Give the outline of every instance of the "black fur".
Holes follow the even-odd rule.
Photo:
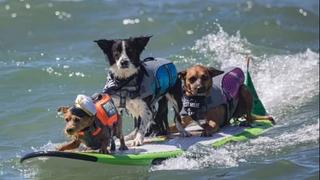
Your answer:
[[[126,41],[125,42],[128,48],[126,50],[127,55],[129,56],[132,63],[137,67],[139,66],[140,62],[140,56],[142,52],[147,44],[151,36],[147,36],[143,37],[139,37],[133,38],[131,37],[128,39],[109,40],[103,39],[97,40],[95,41],[107,56],[111,67],[114,64],[121,54],[122,50],[122,41]]]

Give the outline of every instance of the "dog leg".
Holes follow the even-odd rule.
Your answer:
[[[149,126],[152,122],[152,117],[153,119],[152,113],[147,104],[141,99],[137,99],[129,99],[126,104],[126,106],[128,110],[132,115],[135,119],[141,119],[140,124],[138,124],[139,127],[137,128],[134,140],[133,141],[133,145],[142,145],[145,133],[146,133]]]
[[[251,93],[247,88],[245,85],[242,85],[239,90],[239,96],[238,107],[235,113],[233,113],[238,115],[236,116],[240,116],[239,117],[244,115],[245,118],[248,123],[252,123],[254,119],[253,118],[251,115],[251,111],[253,107],[253,97]]]
[[[120,136],[119,140],[120,138],[120,145],[119,150],[122,151],[128,150],[128,148],[125,143],[125,141],[123,137],[124,136]]]
[[[166,99],[167,97],[168,101],[172,103],[174,110],[176,118],[175,120],[175,124],[174,126],[170,126],[169,129],[170,133],[174,133],[179,132],[182,137],[189,137],[193,135],[184,129],[188,125],[183,125],[180,123],[185,121],[182,121],[179,113],[182,107],[182,102],[178,101],[176,101],[177,96],[182,96],[182,94],[179,94],[175,96],[175,94],[168,94],[170,93],[166,94]],[[188,123],[186,124],[191,124],[189,123]],[[180,98],[181,100],[181,97]]]
[[[111,139],[111,143],[110,150],[111,152],[115,152],[116,148],[115,141],[112,137]]]
[[[209,120],[206,124],[202,125],[203,130],[204,129],[202,133],[201,134],[202,137],[209,137],[213,135],[213,133],[217,132],[220,129],[218,124],[214,121],[213,120]]]
[[[168,133],[169,126],[168,123],[168,101],[166,97],[161,97],[159,101],[157,103],[154,108],[155,110],[152,112],[156,112],[154,118],[154,123],[152,123],[147,132],[145,136],[152,136],[167,135]]]
[[[120,118],[116,127],[115,128],[116,136],[120,141],[120,145],[119,150],[121,151],[128,150],[128,147],[126,146],[123,134],[122,127],[122,119]]]
[[[58,152],[59,151],[71,150],[79,147],[81,142],[81,141],[77,139],[75,140],[74,140],[67,144],[62,146],[63,147],[58,148]]]
[[[181,120],[182,119],[178,120],[175,121],[175,125],[173,125],[169,127],[170,133],[175,133],[179,132],[182,137],[189,137],[193,135],[189,132],[184,129],[193,121],[191,117],[185,117]],[[179,118],[181,117],[176,117]],[[180,123],[181,122],[183,123]]]
[[[141,122],[139,127],[135,138],[133,142],[134,147],[135,146],[139,146],[143,144],[144,136],[147,131],[147,130],[150,125],[152,121],[152,114],[148,107],[146,105],[145,107],[145,111],[143,111],[141,118]]]
[[[253,97],[251,93],[245,85],[242,85],[240,88],[240,92],[239,101],[240,105],[244,104],[245,108],[245,119],[246,119],[248,123],[253,123],[251,122],[258,120],[256,121],[263,120],[268,120],[275,124],[275,123],[274,119],[270,116],[262,116],[251,114],[251,111],[253,107]],[[242,102],[244,103],[241,103]]]
[[[271,122],[274,126],[276,123],[273,117],[271,116],[263,116],[251,114],[251,118],[257,121],[262,120],[267,120],[271,121]]]
[[[139,146],[143,144],[144,136],[152,120],[152,117],[151,112],[146,112],[141,118],[141,122],[136,135],[135,139],[133,141],[133,146]]]
[[[102,142],[101,147],[99,151],[99,153],[108,154],[109,154],[108,147],[108,146],[110,143],[110,141],[106,139],[103,139]]]

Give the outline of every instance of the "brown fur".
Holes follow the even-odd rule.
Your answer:
[[[184,84],[184,89],[187,96],[196,95],[202,94],[206,96],[210,95],[211,91],[212,83],[212,77],[216,76],[223,73],[223,72],[210,67],[208,68],[204,66],[200,65],[196,65],[186,70],[179,73],[179,77],[183,80]],[[250,92],[245,85],[241,85],[240,89],[238,106],[234,115],[235,118],[244,117],[248,123],[252,123],[255,120],[269,120],[274,123],[273,119],[268,116],[257,116],[250,114],[253,106],[253,98]],[[224,123],[226,115],[226,110],[224,105],[220,105],[220,106],[209,109],[206,115],[207,123],[202,126],[204,130],[202,134],[204,136],[210,136],[215,132],[219,131],[221,125]],[[183,117],[181,124],[184,129],[189,124],[194,120],[190,117]],[[171,132],[177,132],[176,126],[171,126],[170,128]]]
[[[65,134],[69,136],[72,140],[58,149],[60,151],[71,150],[79,147],[81,143],[85,143],[84,141],[79,134],[82,130],[93,125],[94,122],[96,117],[92,116],[86,116],[82,117],[82,118],[75,115],[70,111],[70,107],[64,106],[63,106],[58,109],[58,113],[59,112],[63,113],[64,118],[66,122],[65,131],[64,129]],[[111,142],[111,151],[115,150],[112,144],[111,135],[108,130],[105,129],[108,127],[102,127],[101,131],[94,137],[101,141],[101,143],[100,152],[108,154],[109,153],[108,148],[108,146]],[[113,132],[120,140],[120,146],[119,150],[127,150],[122,132],[122,122],[121,117],[116,124],[112,128],[111,126]]]

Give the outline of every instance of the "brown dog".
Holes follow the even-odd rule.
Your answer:
[[[184,95],[183,100],[183,109],[181,113],[180,112],[182,123],[176,122],[176,126],[170,127],[172,133],[178,131],[182,134],[186,134],[184,128],[193,121],[196,121],[204,130],[201,136],[210,136],[215,132],[216,132],[223,126],[227,124],[231,118],[235,118],[244,117],[248,123],[252,123],[255,120],[274,120],[268,116],[257,116],[250,114],[253,106],[253,98],[250,92],[244,84],[244,74],[240,68],[234,68],[226,72],[221,71],[210,67],[208,68],[201,65],[196,65],[186,70],[179,73],[179,77],[183,82]]]
[[[71,137],[72,141],[68,144],[64,145],[58,149],[60,151],[71,150],[79,147],[82,142],[90,149],[95,150],[99,149],[101,153],[109,153],[108,146],[111,151],[115,151],[115,144],[113,138],[115,136],[120,139],[120,145],[119,150],[127,150],[122,132],[122,122],[121,118],[118,114],[110,96],[105,95],[100,97],[95,104],[88,97],[86,100],[86,105],[77,105],[77,99],[76,101],[76,105],[71,107],[65,106],[59,107],[58,112],[63,113],[64,118],[66,122],[65,133],[66,134]],[[84,106],[88,106],[89,103],[91,107],[87,108]]]

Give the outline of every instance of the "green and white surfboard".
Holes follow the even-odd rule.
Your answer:
[[[159,137],[145,138],[145,144],[137,147],[129,147],[129,150],[121,152],[116,152],[113,154],[102,154],[94,152],[70,152],[48,151],[33,152],[25,155],[21,158],[21,162],[24,162],[28,160],[35,160],[35,158],[64,158],[85,161],[95,162],[113,165],[136,166],[148,166],[153,164],[157,164],[163,160],[174,157],[180,156],[192,146],[199,144],[218,148],[230,142],[244,141],[261,135],[266,129],[272,127],[272,123],[269,121],[259,121],[252,124],[252,127],[230,126],[223,127],[218,133],[216,133],[211,137],[200,137],[200,127],[196,126],[192,126],[187,128],[194,135],[190,137],[182,137],[175,135],[169,138],[163,137]],[[252,82],[249,72],[247,72],[246,79],[246,83],[254,96],[254,107],[252,113],[259,115],[266,115],[266,110],[258,97]],[[126,143],[130,145],[130,142]]]

